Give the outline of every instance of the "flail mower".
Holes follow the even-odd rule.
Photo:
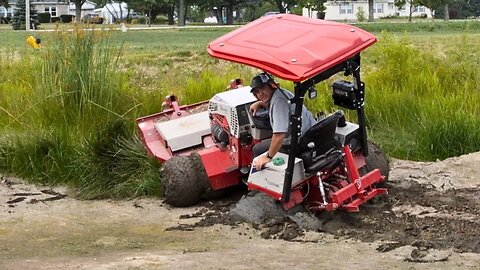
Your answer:
[[[252,163],[252,146],[272,136],[271,129],[261,114],[253,116],[248,107],[256,100],[249,86],[242,86],[216,94],[209,101],[181,106],[175,96],[168,96],[163,105],[168,108],[159,113],[137,119],[138,129],[148,152],[163,162],[162,177],[166,202],[174,206],[187,206],[196,204],[200,200],[221,196],[233,186],[246,184],[249,190],[255,190],[265,194],[276,200],[287,210],[301,204],[311,211],[330,211],[341,208],[351,212],[359,211],[359,206],[377,195],[387,194],[387,190],[378,186],[388,177],[389,168],[386,156],[377,146],[367,140],[364,106],[365,102],[365,86],[360,77],[360,52],[376,42],[376,37],[363,30],[349,25],[286,14],[280,14],[261,18],[220,37],[210,43],[207,50],[210,55],[217,58],[252,66],[274,76],[294,82],[294,96],[290,101],[296,108],[290,119],[291,143],[286,153],[277,153],[262,170],[256,170]],[[301,135],[301,110],[306,94],[311,98],[316,96],[315,85],[340,72],[352,80],[338,80],[332,84],[333,103],[344,109],[356,111],[358,123],[346,121],[344,112],[339,110],[322,118],[305,133]]]

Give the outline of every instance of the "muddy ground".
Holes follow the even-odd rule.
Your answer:
[[[227,199],[201,203],[198,207],[182,208],[171,208],[159,199],[150,198],[127,201],[76,201],[65,188],[35,187],[15,178],[3,177],[0,181],[0,269],[245,269],[249,268],[284,269],[319,269],[335,267],[341,269],[480,269],[480,152],[433,163],[428,163],[393,160],[388,185],[389,195],[364,205],[359,213],[334,212],[319,214],[320,226],[314,230],[304,230],[286,216],[258,224],[233,222],[229,213],[231,207],[242,194],[240,190]]]

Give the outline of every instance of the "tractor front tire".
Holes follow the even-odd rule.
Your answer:
[[[379,169],[382,175],[385,176],[385,181],[387,181],[389,174],[390,169],[389,166],[389,160],[384,152],[379,146],[369,140],[368,142],[369,155],[365,159],[366,165],[362,167],[360,171],[361,175],[364,175],[369,172],[375,169]]]
[[[193,160],[197,174],[197,178],[199,182],[202,187],[201,199],[206,200],[210,200],[219,199],[227,196],[233,191],[232,187],[225,188],[217,190],[215,190],[211,187],[209,179],[201,158],[198,153],[193,153],[191,156]]]
[[[168,160],[163,166],[161,176],[164,192],[165,202],[176,207],[185,207],[194,205],[200,201],[204,188],[204,183],[199,181],[196,163],[193,156],[175,156]]]

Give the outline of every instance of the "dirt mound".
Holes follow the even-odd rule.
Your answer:
[[[406,180],[411,180],[434,188],[438,190],[469,188],[476,188],[480,187],[480,152],[476,152],[458,157],[449,158],[442,161],[432,162],[414,162],[402,160],[393,160],[391,176],[395,181]]]
[[[389,197],[379,199],[363,207],[360,213],[354,214],[341,212],[333,213],[322,213],[319,218],[323,220],[323,230],[334,235],[350,237],[369,242],[380,240],[392,242],[393,247],[409,245],[422,249],[448,249],[453,248],[459,252],[471,252],[480,253],[480,206],[477,201],[478,191],[466,189],[457,191],[439,192],[414,182],[407,181],[399,185],[393,183],[388,185]],[[389,247],[383,251],[389,251]]]

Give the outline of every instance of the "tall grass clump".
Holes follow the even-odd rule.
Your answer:
[[[71,164],[75,165],[70,169],[77,175],[81,175],[76,184],[78,195],[83,198],[129,197],[147,195],[159,195],[161,190],[159,178],[159,165],[156,159],[147,157],[143,145],[137,137],[132,135],[130,129],[125,126],[129,123],[118,121],[109,124],[98,132],[97,136],[91,137],[79,154],[77,159]]]
[[[36,73],[40,66],[35,55],[31,51],[25,50],[15,50],[12,48],[8,48],[0,51],[0,56],[2,60],[0,67],[0,123],[2,123],[1,129],[11,129],[16,126],[21,125],[25,125],[25,123],[21,122],[18,115],[14,112],[25,112],[25,110],[31,103],[31,98],[30,96],[35,85]]]
[[[49,125],[54,124],[64,126],[75,125],[79,123],[85,123],[89,125],[79,127],[85,129],[95,129],[111,119],[115,119],[119,116],[115,111],[118,107],[117,103],[121,94],[121,73],[115,72],[118,65],[119,48],[110,42],[103,31],[99,33],[77,29],[74,33],[57,32],[57,41],[49,44],[44,50],[43,59],[42,74],[37,92],[39,100],[43,99],[39,106],[42,110],[40,120]]]
[[[120,46],[111,42],[106,32],[86,31],[77,27],[73,32],[59,32],[40,50],[35,52],[38,63],[33,82],[24,82],[22,73],[17,74],[17,80],[27,85],[22,86],[24,97],[15,99],[16,107],[9,107],[7,116],[2,116],[2,123],[20,122],[9,132],[3,132],[0,141],[0,170],[46,184],[64,184],[77,188],[80,197],[95,198],[144,195],[158,193],[158,164],[147,156],[140,142],[133,135],[134,116],[132,112],[137,102],[126,94],[128,86],[127,78],[119,69]],[[5,96],[16,96],[14,87],[8,87]],[[22,65],[21,61],[13,65]]]
[[[476,52],[480,49],[478,37],[472,39],[465,36],[455,36],[449,41],[456,46],[444,47],[441,56],[433,51],[420,50],[414,46],[408,36],[397,38],[383,34],[379,43],[367,52],[369,69],[364,78],[367,84],[367,113],[371,133],[395,156],[402,158],[430,160],[441,159],[480,150],[479,114],[480,90],[479,84],[480,72],[477,68],[480,58]]]

